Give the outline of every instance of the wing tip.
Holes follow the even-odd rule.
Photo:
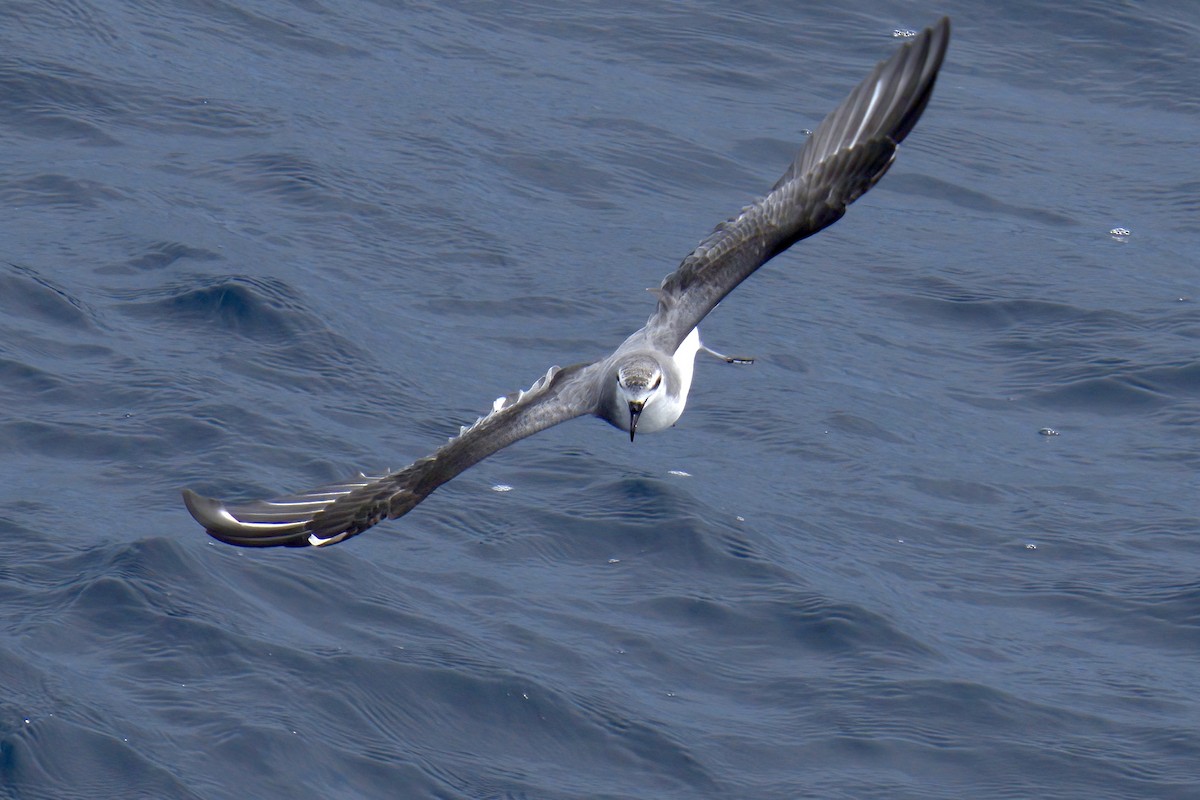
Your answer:
[[[202,495],[185,487],[182,491],[183,501],[189,513],[212,537],[229,544],[246,547],[287,546],[310,546],[308,535],[303,532],[304,523],[293,522],[267,526],[246,523],[234,516],[223,501]]]
[[[204,496],[188,488],[182,489],[182,495],[185,506],[194,519],[207,529],[219,527],[228,514],[222,502],[213,498]]]

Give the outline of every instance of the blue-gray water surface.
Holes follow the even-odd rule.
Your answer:
[[[0,7],[0,789],[7,798],[780,798],[1200,798],[1200,171],[1200,29],[1190,6],[1159,0],[1074,3],[878,0],[816,6],[785,2],[404,3],[399,0],[9,0]],[[954,19],[952,46],[932,101],[888,176],[835,226],[778,258],[732,294],[702,327],[711,347],[758,358],[749,368],[701,360],[687,412],[675,430],[630,440],[597,420],[574,421],[517,444],[451,482],[407,516],[330,550],[240,550],[211,541],[182,509],[180,487],[238,500],[408,464],[549,367],[603,356],[648,316],[653,287],[714,225],[773,184],[810,128],[901,39],[946,12]]]

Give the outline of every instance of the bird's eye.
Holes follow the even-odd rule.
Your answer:
[[[662,375],[658,375],[660,376],[657,376],[652,388],[653,389],[657,389],[661,383],[662,379]]]

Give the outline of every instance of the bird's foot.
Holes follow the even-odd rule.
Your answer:
[[[753,357],[741,356],[729,356],[713,350],[704,345],[700,345],[700,350],[709,355],[730,364],[749,365],[753,364],[755,360]]]

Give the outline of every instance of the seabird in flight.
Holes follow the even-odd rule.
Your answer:
[[[898,145],[915,126],[930,98],[949,41],[950,21],[946,17],[903,45],[869,74],[809,137],[785,173],[766,195],[720,225],[654,291],[658,305],[644,326],[603,359],[562,368],[554,366],[528,389],[495,400],[492,410],[428,456],[396,472],[375,477],[365,475],[270,500],[228,504],[185,489],[182,496],[190,513],[214,538],[239,546],[326,546],[346,540],[386,519],[403,516],[441,485],[493,453],[542,430],[580,416],[593,415],[630,434],[655,432],[672,426],[682,415],[692,381],[695,355],[702,351],[728,361],[739,361],[716,353],[702,345],[697,325],[732,290],[770,259],[841,218],[848,206],[878,182],[893,163]]]

